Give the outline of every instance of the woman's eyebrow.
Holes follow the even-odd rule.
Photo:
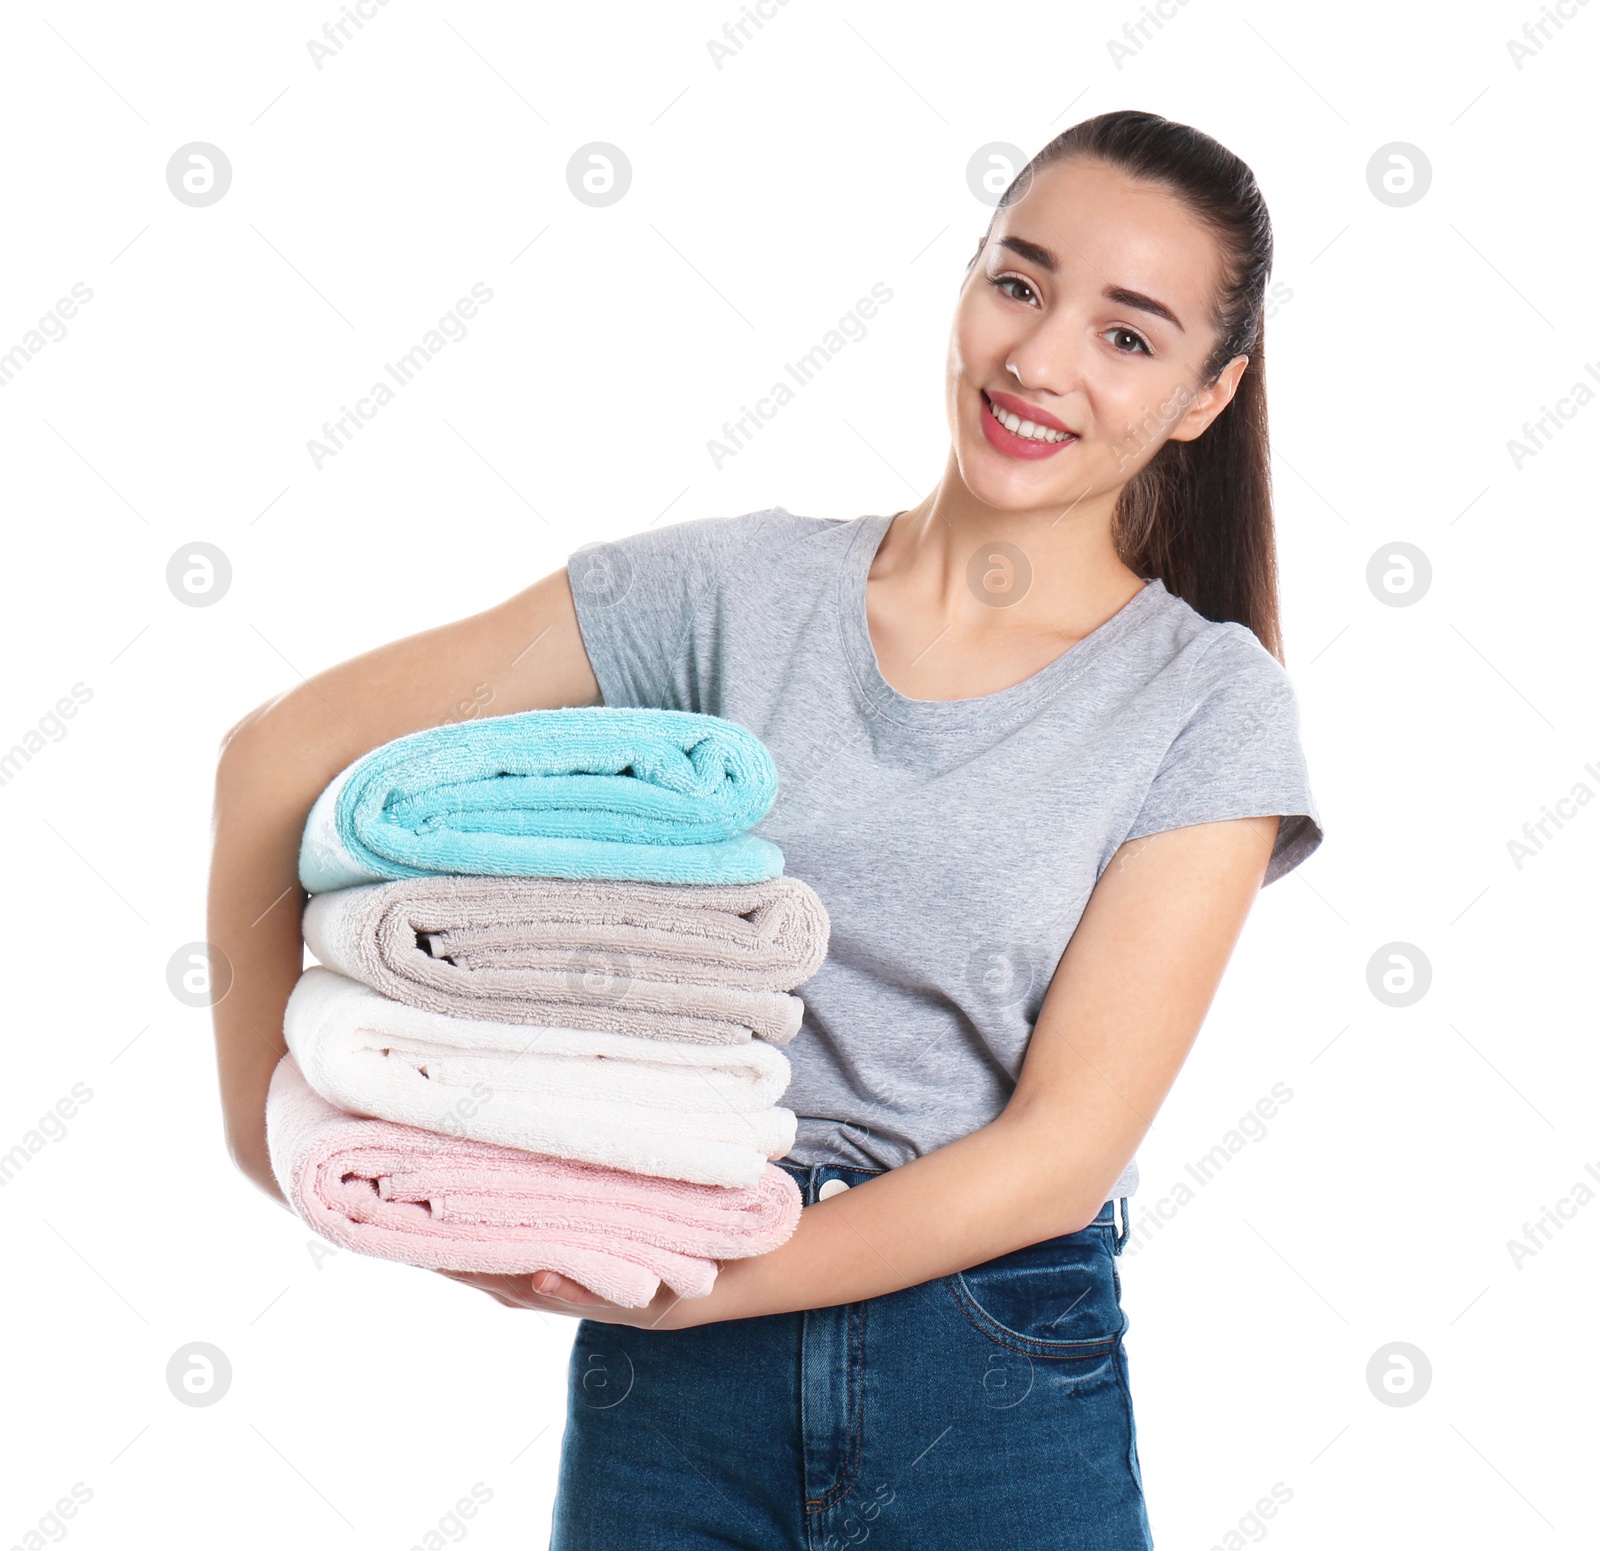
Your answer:
[[[1123,306],[1146,312],[1170,322],[1181,331],[1186,332],[1180,320],[1172,310],[1158,300],[1128,288],[1108,285],[1102,294],[1105,299]],[[996,246],[1013,252],[1052,275],[1059,271],[1059,261],[1055,253],[1047,247],[1020,236],[1006,235],[998,239]]]
[[[1169,321],[1182,332],[1186,332],[1180,320],[1170,309],[1157,300],[1135,291],[1121,287],[1107,286],[1102,294],[1108,300],[1130,308],[1147,312]]]

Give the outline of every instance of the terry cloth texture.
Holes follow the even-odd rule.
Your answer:
[[[1000,1114],[1013,1091],[1047,989],[1096,883],[1124,841],[1185,826],[1247,817],[1279,818],[1266,884],[1310,857],[1323,837],[1300,740],[1296,695],[1287,671],[1242,624],[1208,620],[1154,577],[1110,618],[1030,676],[990,694],[940,701],[910,698],[884,680],[867,620],[868,575],[893,517],[811,518],[776,508],[735,517],[691,519],[578,549],[567,562],[581,633],[607,706],[656,706],[721,716],[750,729],[770,751],[781,776],[777,800],[754,830],[782,848],[786,872],[814,887],[831,918],[827,960],[804,986],[805,1021],[787,1052],[795,1074],[784,1100],[799,1116],[794,1161],[890,1169],[972,1132]],[[1131,1162],[1110,1193],[1131,1194],[1138,1174]]]
[[[303,916],[304,938],[319,962],[404,1003],[452,1016],[520,1023],[550,1023],[701,1043],[730,1043],[757,1036],[779,1044],[791,1039],[801,1024],[802,1002],[786,993],[818,970],[826,954],[828,922],[820,901],[807,884],[787,876],[751,884],[666,884],[608,880],[498,879],[446,876],[335,890],[311,897]]]
[[[289,999],[285,1015],[285,1040],[311,1087],[345,1112],[623,1170],[707,1184],[749,1186],[759,1179],[767,1161],[784,1156],[795,1138],[795,1116],[778,1103],[790,1076],[785,1054],[764,1041],[712,1046],[644,1039],[619,1033],[460,1019],[401,1005],[320,965],[306,968]]]
[[[310,892],[399,878],[445,873],[618,878],[681,882],[747,882],[780,875],[783,855],[772,843],[747,832],[773,802],[777,775],[766,749],[745,728],[710,716],[657,710],[620,710],[601,706],[529,711],[425,729],[372,750],[338,775],[313,805],[303,834],[299,868],[302,885]]]
[[[712,1289],[719,1261],[760,1254],[780,1246],[793,1232],[801,1210],[801,1194],[789,1173],[769,1162],[749,1187],[735,1189],[632,1175],[343,1113],[315,1092],[290,1052],[282,1057],[270,1081],[266,1110],[267,1141],[273,1175],[299,1217],[323,1238],[356,1252],[420,1267],[516,1274],[551,1268],[619,1305],[646,1306],[663,1282],[683,1297],[701,1297]]]

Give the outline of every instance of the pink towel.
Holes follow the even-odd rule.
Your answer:
[[[786,1242],[798,1223],[802,1203],[797,1185],[785,1171],[770,1163],[756,1185],[745,1187],[706,1185],[639,1175],[351,1115],[324,1100],[307,1083],[292,1054],[285,1053],[272,1075],[266,1109],[268,1149],[274,1176],[295,1211],[316,1233],[347,1249],[420,1267],[507,1273],[552,1269],[619,1305],[643,1308],[664,1283],[682,1297],[704,1297],[714,1285],[718,1261],[761,1254]]]

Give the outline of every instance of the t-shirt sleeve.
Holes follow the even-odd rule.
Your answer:
[[[1230,623],[1198,660],[1189,685],[1188,713],[1150,785],[1143,806],[1126,838],[1133,839],[1180,827],[1235,818],[1278,816],[1281,823],[1262,886],[1275,882],[1314,852],[1323,839],[1320,817],[1311,790],[1300,738],[1297,700],[1288,673],[1245,626]]]
[[[567,570],[582,638],[605,705],[699,710],[701,662],[697,660],[696,624],[706,617],[732,557],[751,538],[755,522],[763,513],[690,519],[610,541],[587,543],[568,555]]]

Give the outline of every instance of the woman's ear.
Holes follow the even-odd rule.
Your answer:
[[[1169,434],[1170,440],[1189,441],[1197,439],[1222,412],[1232,400],[1249,361],[1248,356],[1242,355],[1233,358],[1220,374],[1215,382],[1194,395]]]

